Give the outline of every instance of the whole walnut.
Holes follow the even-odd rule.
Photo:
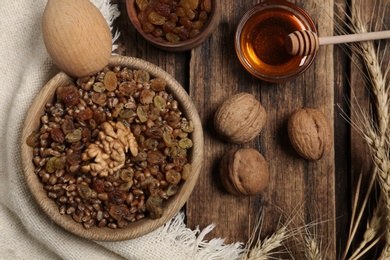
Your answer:
[[[226,190],[233,195],[244,196],[249,196],[259,194],[268,186],[269,178],[269,172],[267,163],[263,156],[256,150],[251,148],[244,149],[233,149],[227,152],[222,158],[219,172],[221,181]]]
[[[288,134],[292,145],[299,155],[308,160],[318,160],[328,153],[331,149],[333,142],[332,130],[329,122],[326,116],[320,111],[316,109],[311,109],[305,108],[297,111],[289,118],[288,125]]]
[[[217,132],[226,140],[232,143],[241,144],[252,140],[259,134],[266,122],[266,112],[264,108],[256,98],[252,94],[246,93],[240,93],[231,97],[224,102],[222,104],[217,110],[214,117],[214,125]]]

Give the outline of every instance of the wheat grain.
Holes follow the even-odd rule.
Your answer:
[[[354,44],[348,45],[365,66],[365,70],[356,67],[367,82],[373,98],[372,106],[362,107],[358,102],[351,110],[354,121],[345,114],[345,118],[362,136],[369,148],[374,168],[372,178],[368,190],[363,191],[359,184],[353,207],[353,214],[346,248],[342,259],[346,259],[347,255],[351,254],[349,260],[355,260],[359,259],[378,243],[382,236],[386,237],[386,243],[381,253],[381,259],[390,259],[390,126],[390,108],[389,84],[386,80],[390,71],[390,63],[384,64],[378,48],[371,42],[361,42]],[[284,248],[286,241],[292,237],[296,238],[296,244],[307,259],[323,259],[323,254],[321,246],[321,239],[307,231],[309,225],[305,224],[302,228],[306,231],[301,233],[302,229],[295,229],[295,235],[291,235],[291,228],[287,230],[286,225],[277,230],[274,234],[261,241],[259,237],[255,243],[253,236],[250,240],[251,249],[247,249],[247,254],[241,259],[272,259],[276,254],[287,250],[292,255],[289,248]],[[362,240],[354,251],[350,253],[350,246],[355,243],[357,228],[361,223],[363,213],[367,206],[367,203],[375,180],[381,189],[381,197],[367,224]],[[368,31],[365,25],[370,23],[363,21],[360,12],[366,8],[362,0],[361,5],[352,7],[350,16],[346,16],[352,24],[344,24],[353,33],[364,33]],[[371,18],[371,29],[379,26],[381,17],[377,15],[376,19]],[[362,205],[358,204],[360,191],[364,196]],[[382,7],[383,2],[379,2],[376,10],[387,9]],[[348,33],[340,26],[336,26],[342,34]],[[360,182],[362,181],[363,175],[360,175]],[[358,61],[351,59],[357,65]],[[384,10],[382,17],[386,14]],[[386,50],[386,45],[382,49]]]
[[[250,260],[266,260],[272,258],[274,254],[279,254],[282,252],[277,252],[273,251],[275,250],[282,247],[283,246],[283,242],[289,237],[289,235],[286,228],[282,227],[283,228],[280,228],[274,233],[269,237],[266,238],[262,241],[259,239],[256,244],[250,252],[247,259]]]
[[[241,260],[261,260],[272,259],[274,255],[284,253],[283,242],[291,236],[290,232],[288,232],[286,226],[283,226],[280,228],[269,237],[268,237],[263,240],[260,238],[263,220],[264,218],[264,213],[265,212],[261,211],[258,217],[253,231],[246,245],[244,251],[247,252],[243,254]],[[257,236],[257,240],[255,239]]]
[[[318,235],[318,227],[321,222],[317,221],[310,224],[305,224],[300,239],[302,240],[299,242],[303,244],[304,251],[304,255],[307,260],[320,260],[324,259],[323,256],[327,254],[326,253],[322,251],[322,241]]]
[[[375,244],[379,241],[374,239],[382,237],[383,233],[379,232],[384,229],[383,220],[383,216],[382,211],[384,210],[383,205],[384,200],[380,198],[371,218],[367,223],[366,229],[363,235],[363,240],[355,250],[349,259],[352,260],[356,260],[360,258],[362,254],[363,254],[368,251],[368,249],[375,245]]]
[[[359,245],[352,255],[350,259],[357,259],[369,249],[378,242],[378,230],[384,218],[386,226],[385,232],[386,238],[386,244],[382,252],[381,259],[388,259],[390,256],[390,173],[389,144],[390,129],[389,124],[390,120],[389,109],[390,100],[389,95],[389,87],[385,81],[390,69],[389,63],[385,65],[379,59],[379,47],[376,49],[373,41],[369,41],[350,45],[352,52],[358,55],[366,67],[367,75],[361,70],[360,71],[363,77],[368,82],[373,99],[372,107],[375,113],[364,111],[357,102],[357,110],[350,110],[355,114],[357,122],[353,122],[352,125],[361,134],[368,145],[374,165],[374,176],[380,185],[382,197],[383,198],[378,205],[370,221],[367,225],[363,240]],[[346,17],[351,21],[351,25],[346,26],[354,33],[364,33],[368,31],[365,25],[370,23],[363,22],[361,12],[365,7],[361,5],[355,5],[351,10],[351,15]],[[350,234],[346,250],[343,256],[344,260],[355,234],[353,230]],[[371,19],[371,29],[376,27],[381,24],[380,19]],[[380,2],[372,10],[380,10],[384,3]],[[351,223],[355,230],[359,224],[360,219],[358,218],[355,223]],[[382,66],[386,67],[382,74]],[[385,12],[384,10],[382,17],[384,17]],[[362,210],[364,209],[365,205],[363,205]],[[352,222],[356,220],[352,219]]]
[[[388,74],[388,68],[385,69],[385,74],[383,75],[381,68],[381,63],[378,58],[378,54],[372,41],[362,42],[355,45],[356,47],[354,50],[363,60],[369,76],[369,81],[374,99],[374,104],[377,118],[376,125],[373,124],[373,120],[365,120],[364,130],[364,137],[370,149],[377,175],[377,179],[380,186],[384,204],[384,217],[386,225],[386,243],[381,255],[381,259],[386,259],[390,258],[390,175],[389,146],[389,128],[388,130],[390,116],[389,115],[389,88],[386,84],[386,80],[384,76]],[[355,6],[351,11],[353,33],[364,33],[368,30],[364,25],[361,15],[362,6]]]
[[[376,107],[376,111],[378,122],[378,136],[381,141],[381,145],[384,146],[385,135],[388,127],[389,119],[389,112],[388,108],[389,102],[388,88],[386,86],[385,80],[383,76],[380,64],[374,44],[372,41],[367,41],[363,42],[360,42],[354,45],[357,49],[355,50],[360,56],[363,60],[365,64],[366,69],[369,74],[370,83],[372,92],[375,99],[374,106]],[[352,8],[352,29],[355,34],[368,32],[365,26],[364,26],[360,16],[360,13],[357,7]]]
[[[382,255],[384,259],[388,259],[390,255],[388,250],[390,238],[390,199],[389,195],[390,187],[390,174],[389,176],[390,166],[388,146],[389,141],[387,134],[383,136],[384,140],[382,141],[375,124],[371,118],[365,113],[361,113],[359,117],[362,123],[361,127],[357,127],[356,123],[352,124],[361,135],[368,145],[374,165],[374,171],[373,178],[374,176],[380,185],[382,198],[378,203],[377,207],[374,212],[371,220],[368,224],[364,236],[363,240],[350,259],[358,259],[362,252],[366,252],[367,247],[371,247],[379,241],[377,240],[369,244],[376,236],[381,227],[382,221],[384,218],[386,225],[386,240],[387,242]],[[350,234],[346,249],[343,258],[344,259],[354,236],[361,217],[359,217],[355,224],[351,223],[353,230]],[[372,183],[371,183],[367,193],[367,195],[362,206],[362,210],[364,210],[365,204],[371,189]],[[360,176],[357,190],[359,191],[360,187],[361,176]],[[355,211],[356,204],[355,203],[354,209]],[[354,222],[354,216],[352,220]],[[382,145],[384,143],[387,145]]]
[[[322,260],[323,258],[321,252],[321,247],[316,238],[313,237],[309,234],[305,236],[305,256],[307,260]]]
[[[390,189],[390,165],[388,149],[385,144],[389,143],[385,133],[382,137],[382,133],[377,131],[370,121],[366,119],[365,130],[363,137],[367,143],[371,152],[372,157],[374,164],[376,175],[379,185],[381,189],[381,193],[383,197],[384,208],[386,227],[386,244],[382,252],[381,259],[390,259],[390,199],[389,195]],[[388,132],[386,129],[384,133]]]

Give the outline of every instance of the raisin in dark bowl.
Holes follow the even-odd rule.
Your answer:
[[[219,17],[219,0],[157,0],[126,0],[128,17],[138,32],[149,42],[153,45],[163,50],[176,52],[189,50],[197,46],[207,39],[215,29],[218,23]]]
[[[186,92],[179,83],[163,70],[145,61],[136,58],[115,56],[111,58],[110,63],[104,70],[91,77],[75,80],[60,72],[45,85],[33,102],[25,120],[21,141],[22,161],[25,177],[32,194],[43,211],[55,222],[70,232],[92,240],[115,241],[136,238],[157,229],[169,220],[183,207],[194,187],[200,173],[203,156],[203,135],[201,122],[193,103]]]

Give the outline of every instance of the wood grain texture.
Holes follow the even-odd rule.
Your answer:
[[[360,55],[352,52],[351,57],[352,61],[349,69],[350,87],[350,97],[351,109],[350,107],[351,120],[356,123],[360,127],[362,126],[361,115],[358,111],[364,111],[375,120],[377,115],[374,105],[375,100],[372,93],[373,88],[367,78],[363,77],[363,73],[368,73]],[[370,154],[370,150],[367,144],[363,139],[361,135],[356,129],[352,128],[350,134],[351,141],[350,146],[351,158],[350,185],[352,188],[352,193],[355,192],[355,188],[359,177],[362,174],[365,181],[362,184],[362,190],[364,195],[366,194],[371,176],[373,165]],[[360,16],[364,25],[368,31],[383,30],[390,24],[390,16],[389,18],[390,7],[387,1],[372,1],[372,4],[365,4],[360,1],[351,0],[351,8],[356,8],[361,11]],[[390,60],[390,55],[388,48],[389,40],[385,41],[377,41],[374,45],[381,67],[382,73],[389,68]],[[377,259],[377,253],[374,248],[366,257],[366,259]],[[369,219],[370,213],[366,211],[363,217],[363,223]],[[363,225],[358,230],[358,235],[362,236],[365,226]],[[373,198],[370,202],[370,210],[374,208],[376,202]],[[386,82],[389,87],[390,75],[387,73]],[[363,195],[358,199],[362,202]]]
[[[153,47],[140,37],[124,15],[118,18],[117,25],[121,32],[119,53],[142,58],[159,66],[175,77],[189,92],[201,118],[204,134],[204,154],[203,171],[194,190],[185,208],[187,223],[190,228],[203,228],[214,222],[216,226],[206,239],[218,237],[225,238],[225,242],[246,242],[252,230],[258,213],[264,209],[265,217],[262,229],[262,236],[269,235],[276,230],[280,221],[284,221],[293,215],[296,222],[307,223],[322,221],[314,231],[322,238],[322,247],[327,253],[328,259],[336,259],[343,250],[347,237],[355,172],[363,169],[359,163],[368,161],[369,157],[363,143],[342,116],[345,111],[349,115],[349,107],[346,101],[350,96],[350,86],[360,86],[362,81],[342,46],[321,46],[314,63],[304,75],[290,82],[277,84],[263,82],[253,77],[241,66],[234,49],[234,35],[237,24],[246,11],[258,2],[254,0],[248,1],[221,1],[220,19],[217,27],[209,39],[189,52],[179,53],[169,53]],[[240,92],[252,93],[262,103],[268,114],[267,123],[257,139],[242,145],[233,145],[222,140],[217,134],[213,126],[213,116],[218,107],[229,97]],[[236,197],[228,194],[222,186],[218,177],[219,162],[223,154],[231,148],[254,148],[260,151],[269,163],[270,175],[270,185],[262,195],[249,197]],[[331,155],[316,162],[309,162],[299,157],[290,144],[287,133],[287,120],[291,114],[302,107],[315,108],[319,109],[329,117],[334,132],[334,148]],[[316,0],[310,1],[296,0],[291,1],[303,7],[314,19],[320,36],[330,36],[338,33],[334,31],[335,22],[345,28],[345,11],[350,2],[343,0],[324,1]],[[356,90],[359,103],[368,101],[366,91],[363,87]],[[120,10],[125,11],[125,0],[117,0]],[[375,0],[364,1],[364,5],[373,7]],[[371,8],[362,8],[367,15],[371,15]],[[387,16],[383,24],[390,24]]]
[[[326,224],[320,231],[331,241],[330,250],[335,248],[335,224],[328,220],[334,220],[335,216],[333,154],[320,161],[310,163],[298,157],[291,147],[287,135],[287,119],[296,110],[303,107],[318,108],[330,117],[329,120],[333,121],[333,62],[332,47],[321,50],[313,66],[301,77],[291,82],[280,84],[271,84],[260,81],[252,76],[241,67],[235,53],[233,40],[236,26],[240,18],[256,1],[241,1],[234,4],[226,4],[222,6],[220,25],[207,43],[193,50],[190,68],[190,92],[200,113],[205,130],[205,174],[200,178],[198,185],[187,204],[187,217],[190,228],[196,225],[204,226],[212,222],[218,224],[209,237],[227,237],[226,242],[247,241],[257,214],[261,207],[265,212],[265,223],[263,227],[264,235],[275,231],[280,217],[284,214],[290,215],[293,209],[305,220],[327,220]],[[249,92],[256,96],[264,106],[268,114],[267,123],[259,137],[243,146],[258,149],[268,161],[271,175],[269,187],[260,197],[235,197],[228,194],[223,190],[217,177],[218,162],[221,157],[232,145],[217,138],[212,121],[213,114],[222,101],[238,92]],[[308,12],[316,15],[320,33],[327,34],[333,33],[332,20],[326,17],[321,17],[315,6],[304,3],[299,3]],[[331,14],[333,6],[330,2],[325,8]]]
[[[111,56],[112,48],[112,39],[110,29],[105,19],[98,9],[89,0],[49,0],[45,8],[42,19],[42,29],[44,42],[47,50],[54,62],[61,70],[74,77],[81,77],[93,74],[104,68],[108,63]]]

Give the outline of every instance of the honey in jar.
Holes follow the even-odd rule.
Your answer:
[[[242,64],[250,73],[259,78],[271,82],[281,82],[294,78],[302,73],[312,62],[315,55],[303,56],[293,56],[287,53],[284,42],[287,35],[298,30],[307,30],[316,31],[313,23],[309,16],[299,7],[289,2],[277,0],[262,2],[255,6],[246,13],[241,20],[237,28],[235,42],[237,54]]]

